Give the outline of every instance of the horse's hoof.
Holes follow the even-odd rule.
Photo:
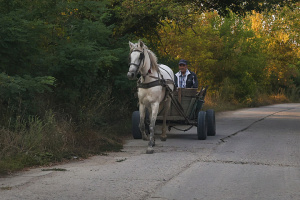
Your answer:
[[[154,150],[152,149],[147,149],[146,154],[153,154],[154,152]]]
[[[167,137],[160,137],[161,142],[162,141],[166,141],[167,139]]]

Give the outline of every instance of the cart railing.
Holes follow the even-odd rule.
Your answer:
[[[208,86],[204,87],[202,87],[199,92],[196,88],[179,88],[175,91],[169,94],[172,100],[172,104],[168,114],[167,120],[172,121],[185,121],[186,124],[196,125],[197,123],[195,120],[197,117],[198,112],[201,110],[204,103],[204,100]],[[158,120],[162,120],[163,107],[161,107],[157,118]]]

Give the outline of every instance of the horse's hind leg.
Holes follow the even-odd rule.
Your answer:
[[[163,122],[162,129],[162,133],[160,137],[161,141],[166,141],[167,137],[166,132],[166,120],[169,110],[171,102],[171,100],[169,97],[164,103],[164,107]]]
[[[154,152],[153,148],[155,145],[154,131],[156,119],[157,117],[159,107],[159,103],[155,103],[151,105],[151,109],[150,122],[149,129],[150,133],[149,137],[150,141],[149,140],[147,151],[146,153],[151,154]]]
[[[140,103],[139,107],[140,117],[140,122],[139,127],[142,135],[142,139],[144,140],[148,140],[148,138],[145,131],[145,107],[144,105]]]

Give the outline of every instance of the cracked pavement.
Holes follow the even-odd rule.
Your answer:
[[[147,142],[140,140],[127,140],[122,152],[110,153],[106,156],[95,156],[85,160],[58,165],[50,168],[66,169],[66,171],[42,171],[45,167],[32,169],[28,171],[17,173],[8,177],[0,178],[0,200],[17,199],[127,199],[177,199],[217,199],[279,199],[300,199],[300,104],[280,104],[276,105],[219,113],[216,118],[217,128],[217,135],[209,137],[204,141],[197,140],[196,127],[186,132],[182,132],[172,129],[166,142],[161,142],[157,137],[155,151],[152,155],[146,154]],[[159,132],[160,126],[155,129]]]

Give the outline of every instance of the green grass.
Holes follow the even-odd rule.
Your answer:
[[[64,120],[61,118],[57,118],[54,113],[50,113],[42,119],[35,117],[31,117],[26,120],[20,120],[16,122],[13,129],[4,128],[0,129],[0,174],[8,174],[20,170],[27,167],[38,166],[43,166],[72,159],[75,157],[82,158],[86,158],[92,155],[104,155],[112,151],[120,151],[123,146],[123,141],[128,132],[130,123],[126,120],[120,121],[119,123],[103,126],[98,129],[94,127],[87,127],[86,125],[76,126],[68,120]]]
[[[13,188],[11,187],[8,186],[4,187],[0,187],[1,190],[11,190]]]

